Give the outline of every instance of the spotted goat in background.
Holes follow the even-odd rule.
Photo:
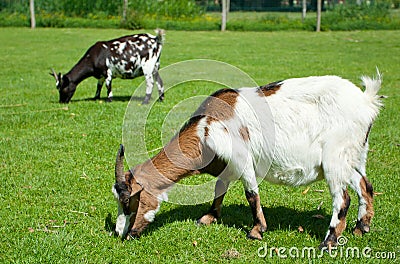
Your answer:
[[[116,233],[124,238],[137,237],[153,219],[162,201],[168,200],[169,193],[177,182],[187,176],[202,173],[207,173],[218,177],[215,187],[214,200],[209,211],[199,219],[198,223],[207,225],[216,221],[221,215],[221,204],[231,182],[240,178],[253,216],[253,226],[247,237],[260,240],[267,227],[260,200],[258,185],[260,178],[272,183],[294,186],[306,185],[324,178],[327,183],[332,197],[332,216],[327,233],[320,246],[324,248],[335,247],[346,226],[346,216],[350,203],[347,187],[349,186],[358,194],[358,219],[354,230],[354,234],[362,234],[370,231],[371,220],[374,214],[373,205],[373,187],[366,177],[366,165],[368,149],[368,137],[374,120],[378,114],[381,104],[377,95],[381,85],[381,79],[378,71],[378,79],[363,77],[364,92],[349,81],[336,76],[325,76],[290,79],[255,88],[229,89],[220,90],[207,98],[190,119],[162,150],[152,158],[124,173],[123,169],[124,147],[120,148],[116,161],[115,182],[112,189],[118,204],[118,215],[116,225]]]
[[[112,79],[116,78],[127,79],[132,79],[144,75],[146,80],[146,95],[143,101],[143,105],[149,103],[155,79],[158,88],[160,101],[164,100],[164,90],[163,83],[158,71],[160,66],[160,57],[165,33],[164,30],[156,29],[156,36],[147,33],[131,35],[107,41],[101,41],[97,42],[87,50],[83,57],[79,61],[67,74],[58,74],[52,69],[51,75],[53,75],[56,81],[56,86],[59,92],[59,101],[62,103],[69,103],[76,90],[77,85],[88,77],[94,77],[98,79],[97,90],[94,99],[99,99],[102,87],[105,81],[107,89],[107,101],[112,102]]]

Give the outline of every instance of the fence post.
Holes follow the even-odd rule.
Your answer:
[[[230,4],[230,0],[222,0],[222,16],[221,27],[221,31],[225,31],[226,29],[227,18],[229,10]]]
[[[306,0],[302,0],[302,22],[304,22],[306,17],[307,7],[307,2]]]
[[[126,23],[127,15],[128,4],[128,0],[124,0],[123,3],[123,13],[122,18],[123,16],[123,22]]]
[[[322,0],[317,0],[317,20],[316,31],[319,32],[320,32],[321,28],[321,14],[322,4]]]
[[[31,27],[33,30],[36,26],[35,14],[34,5],[34,0],[30,0],[30,15]]]

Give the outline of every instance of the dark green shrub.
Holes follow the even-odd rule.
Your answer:
[[[349,30],[372,29],[394,29],[396,22],[391,21],[390,12],[390,5],[386,2],[377,2],[369,4],[363,3],[359,5],[355,4],[337,5],[323,14],[322,19],[322,30]]]
[[[143,20],[143,15],[134,10],[130,10],[127,14],[127,16],[126,20],[121,22],[120,26],[123,28],[129,29],[133,30],[142,28],[144,27]]]
[[[192,0],[170,0],[166,1],[150,0],[131,0],[129,3],[129,11],[126,20],[121,23],[121,27],[131,29],[136,29],[144,27],[148,27],[148,24],[154,24],[155,21],[159,21],[163,28],[168,29],[171,27],[175,29],[178,23],[188,24],[188,21],[201,17],[204,13],[204,9],[199,6]],[[146,19],[147,23],[144,22]]]
[[[129,0],[129,9],[137,13],[144,15],[154,15],[158,17],[181,18],[194,18],[202,15],[205,13],[205,9],[196,4],[194,0],[170,0],[166,1],[152,0]]]

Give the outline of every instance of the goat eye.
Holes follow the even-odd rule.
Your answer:
[[[129,198],[125,198],[121,200],[121,202],[124,206],[128,206],[129,204]]]

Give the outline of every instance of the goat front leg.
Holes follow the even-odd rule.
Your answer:
[[[374,215],[373,202],[373,189],[372,185],[365,176],[362,176],[360,171],[356,171],[351,179],[350,184],[353,190],[355,190],[358,196],[359,201],[358,216],[356,226],[353,232],[356,235],[362,235],[370,231],[370,227],[371,221]]]
[[[218,179],[216,183],[214,200],[210,209],[207,213],[197,220],[197,223],[200,224],[208,225],[212,223],[217,221],[217,219],[221,217],[221,213],[222,203],[227,190],[230,183],[226,183],[220,179]]]
[[[253,218],[253,226],[252,230],[248,233],[247,237],[251,239],[255,239],[262,240],[262,234],[266,231],[267,227],[267,226],[264,215],[262,209],[260,199],[258,192],[259,191],[249,191],[245,191],[246,198],[250,206],[252,212]]]
[[[96,100],[100,99],[101,92],[103,84],[104,84],[105,78],[100,78],[99,80],[98,78],[97,88],[95,96],[93,99]]]
[[[138,214],[136,217],[135,221],[131,229],[127,235],[126,239],[128,240],[133,239],[140,238],[141,234],[144,230],[151,222],[147,220],[144,216],[144,214]]]
[[[248,238],[253,239],[262,240],[263,234],[266,231],[267,227],[266,221],[262,210],[260,198],[259,193],[258,185],[254,169],[251,161],[248,155],[246,164],[241,171],[243,172],[241,179],[242,183],[244,187],[245,193],[246,198],[250,206],[253,218],[253,227],[247,235]]]

